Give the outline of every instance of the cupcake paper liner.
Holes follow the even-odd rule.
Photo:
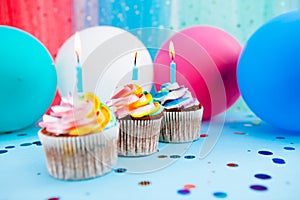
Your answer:
[[[43,146],[45,152],[47,167],[50,175],[56,178],[66,180],[80,180],[92,178],[102,175],[111,171],[117,162],[117,149],[118,127],[113,127],[97,133],[81,136],[53,136],[47,135],[39,131],[38,134]]]
[[[158,152],[158,143],[162,118],[162,117],[158,119],[144,120],[135,119],[137,120],[129,120],[125,119],[123,120],[119,120],[120,128],[119,126],[118,154],[122,156],[144,156],[152,154]]]
[[[159,141],[164,142],[174,143],[189,142],[193,141],[199,138],[202,120],[203,110],[203,106],[201,109],[193,110],[194,111],[170,112],[164,112],[164,117],[160,134]]]

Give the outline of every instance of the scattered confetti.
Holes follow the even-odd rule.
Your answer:
[[[170,158],[174,158],[174,159],[182,157],[179,155],[171,155]]]
[[[184,189],[193,189],[197,187],[193,184],[186,184],[185,186],[184,184]]]
[[[158,158],[167,158],[169,156],[165,155],[159,155]]]
[[[25,133],[19,133],[21,134],[17,134],[17,136],[27,136],[27,134]]]
[[[284,147],[285,150],[295,150],[295,148],[293,147]]]
[[[235,132],[234,133],[234,134],[241,135],[245,135],[246,133],[241,131],[237,131]]]
[[[151,182],[149,181],[142,181],[138,183],[139,185],[143,186],[147,186],[151,184]]]
[[[254,176],[259,179],[268,180],[266,179],[271,179],[272,177],[270,175],[264,174],[255,174]]]
[[[252,122],[252,124],[257,126],[261,124],[261,121],[256,121]]]
[[[257,152],[260,154],[263,155],[273,155],[273,153],[269,151],[262,150]]]
[[[12,145],[11,145],[10,146],[6,146],[5,149],[12,149],[16,147]]]
[[[0,154],[3,154],[9,152],[6,150],[0,150]]]
[[[24,144],[20,144],[20,146],[31,146],[33,144],[31,143],[22,143]]]
[[[200,134],[200,138],[203,138],[208,137],[208,134]]]
[[[52,197],[50,198],[46,199],[48,200],[59,200],[61,198],[57,197]]]
[[[227,166],[230,167],[238,167],[239,165],[235,163],[228,163]]]
[[[228,195],[224,192],[215,192],[213,193],[214,197],[219,198],[226,198],[227,196]]]
[[[265,186],[261,185],[252,185],[249,187],[253,190],[258,191],[265,191],[269,189]]]
[[[31,144],[35,144],[37,146],[41,146],[42,144],[40,141],[36,141]]]
[[[187,195],[191,193],[190,190],[186,189],[181,189],[177,191],[177,193],[183,195]]]
[[[128,170],[125,168],[118,168],[114,170],[116,173],[124,173]]]
[[[186,159],[194,159],[196,157],[193,155],[187,155],[183,157]]]
[[[285,164],[286,163],[284,159],[278,158],[273,158],[272,161],[276,164]]]

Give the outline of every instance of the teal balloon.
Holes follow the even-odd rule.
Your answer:
[[[19,29],[6,26],[0,26],[0,132],[5,132],[18,130],[29,126],[36,122],[47,110],[51,104],[56,92],[57,79],[56,72],[51,55],[41,42],[40,42],[31,35]]]
[[[294,11],[279,16],[271,20],[258,29],[250,38],[243,50],[238,63],[237,76],[239,86],[241,94],[249,108],[259,117],[266,122],[276,127],[288,130],[300,132],[300,43],[300,11]]]

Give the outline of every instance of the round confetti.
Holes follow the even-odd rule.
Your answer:
[[[10,146],[6,146],[5,149],[12,149],[16,147],[12,145],[11,145]]]
[[[230,167],[238,167],[239,165],[235,163],[228,163],[227,166]]]
[[[26,136],[28,134],[24,133],[19,133],[21,134],[17,134],[17,136]]]
[[[186,184],[185,186],[184,184],[184,189],[193,189],[197,187],[193,184]]]
[[[276,164],[285,164],[285,160],[280,158],[273,158],[272,161]]]
[[[226,198],[227,196],[227,194],[223,192],[215,192],[213,193],[214,197],[219,198]]]
[[[269,151],[267,151],[261,150],[263,151],[258,151],[259,154],[264,155],[273,155],[273,153]]]
[[[265,191],[269,189],[265,186],[261,185],[252,185],[249,187],[253,190],[258,191]]]
[[[190,190],[186,189],[180,189],[182,190],[178,190],[177,193],[181,195],[187,195],[191,193]]]
[[[169,156],[165,155],[159,155],[158,158],[167,158]]]
[[[186,159],[194,159],[196,157],[193,155],[187,155],[183,157]]]
[[[295,150],[295,148],[293,147],[284,147],[285,150]]]
[[[271,179],[272,177],[270,175],[264,174],[255,174],[254,176],[259,179],[268,180],[266,179]]]
[[[147,186],[151,184],[151,182],[149,181],[143,181],[139,182],[139,185],[143,186]]]
[[[171,155],[170,158],[172,158],[176,159],[182,157],[179,155]]]
[[[36,141],[31,144],[34,144],[38,146],[41,146],[42,144],[40,141]]]
[[[9,152],[6,150],[0,150],[0,154],[3,154]]]
[[[125,168],[118,168],[114,170],[116,173],[124,173],[128,170]]]
[[[31,143],[22,143],[24,144],[20,144],[20,146],[31,146],[33,144]]]
[[[234,133],[234,134],[241,135],[245,135],[246,133],[241,131],[237,131],[235,132]]]
[[[260,125],[261,121],[256,121],[252,122],[252,124],[257,126]]]
[[[208,137],[208,134],[200,134],[200,138],[203,138]]]

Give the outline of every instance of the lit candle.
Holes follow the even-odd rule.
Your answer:
[[[137,59],[137,52],[135,52],[134,63],[134,65],[132,75],[132,80],[138,80],[138,70],[136,65]]]
[[[76,69],[77,75],[76,73],[77,87],[77,91],[78,93],[82,93],[83,92],[82,81],[82,68],[80,64],[81,45],[79,34],[77,31],[75,35],[75,40],[74,45],[75,53],[77,61]]]
[[[171,59],[170,68],[170,81],[171,83],[175,83],[176,81],[176,63],[174,61],[175,56],[175,52],[174,45],[172,41],[170,41],[169,48],[169,54]]]

